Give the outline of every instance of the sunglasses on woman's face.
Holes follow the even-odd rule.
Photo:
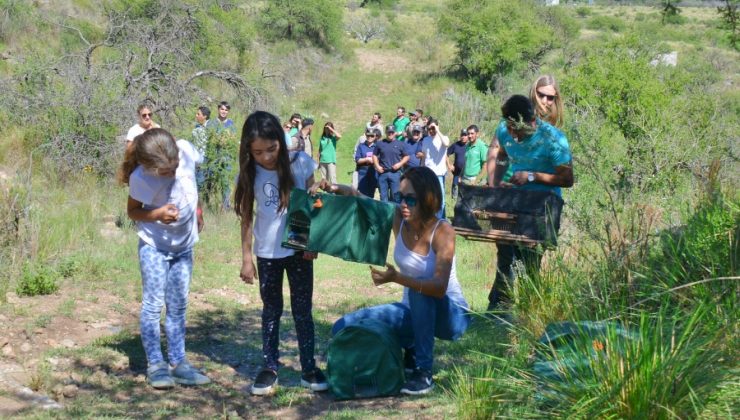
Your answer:
[[[142,117],[140,118],[148,118],[152,117],[153,114],[151,113],[143,113],[139,115]]]
[[[537,94],[540,99],[546,99],[550,101],[554,101],[556,97],[556,95],[548,95],[537,91]]]
[[[417,202],[417,198],[415,196],[402,194],[401,192],[396,192],[394,195],[394,201],[399,204],[403,202],[405,202],[407,206],[407,207],[411,208],[416,206]]]

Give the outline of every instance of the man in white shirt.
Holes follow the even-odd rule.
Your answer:
[[[427,129],[429,134],[422,140],[420,151],[416,154],[420,161],[420,166],[425,166],[430,168],[438,177],[442,190],[442,199],[441,207],[437,215],[438,218],[445,219],[445,204],[444,199],[445,195],[444,180],[446,174],[448,170],[446,153],[450,142],[448,137],[442,134],[439,130],[438,120],[430,119]]]

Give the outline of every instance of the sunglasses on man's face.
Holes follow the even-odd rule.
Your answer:
[[[417,202],[417,198],[415,196],[402,194],[401,192],[396,192],[394,195],[394,201],[399,204],[403,202],[405,202],[407,206],[407,207],[411,208],[416,206]]]
[[[546,99],[550,101],[554,101],[556,97],[556,95],[549,95],[542,93],[538,91],[537,94],[540,99]]]

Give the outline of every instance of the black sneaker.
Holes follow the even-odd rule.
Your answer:
[[[319,368],[316,368],[311,371],[302,374],[301,379],[301,385],[313,391],[324,391],[328,390],[328,384],[325,376]]]
[[[423,395],[429,393],[434,388],[434,384],[431,372],[419,369],[415,369],[411,375],[409,380],[405,383],[400,392],[409,395]]]
[[[278,382],[277,372],[273,370],[268,368],[264,368],[256,377],[250,391],[252,395],[269,395],[275,392]]]
[[[404,350],[404,369],[406,374],[408,375],[412,374],[416,367],[415,351],[414,348],[408,348]]]

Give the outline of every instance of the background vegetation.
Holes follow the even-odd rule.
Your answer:
[[[598,417],[642,418],[735,417],[740,400],[738,384],[738,239],[740,235],[739,154],[740,100],[735,1],[676,3],[677,13],[666,15],[664,2],[562,1],[559,7],[546,7],[537,1],[364,1],[282,0],[278,2],[136,0],[96,2],[0,0],[0,102],[7,111],[0,119],[0,314],[22,318],[21,304],[5,301],[7,296],[49,293],[91,300],[102,285],[131,306],[137,297],[138,269],[133,255],[136,239],[122,211],[127,191],[115,185],[111,177],[122,154],[122,136],[136,120],[136,103],[150,101],[158,122],[182,138],[189,138],[195,106],[229,100],[238,126],[252,109],[269,109],[284,118],[294,111],[315,118],[319,127],[331,119],[344,136],[338,151],[339,182],[349,182],[354,142],[372,112],[380,111],[389,122],[399,105],[420,109],[440,119],[442,129],[451,136],[472,122],[480,125],[487,142],[497,122],[500,104],[511,94],[527,92],[537,74],[555,74],[566,102],[566,133],[573,149],[576,185],[563,193],[567,203],[559,249],[547,253],[540,277],[520,279],[510,325],[479,318],[470,333],[459,343],[440,343],[437,378],[442,387],[428,406],[395,407],[383,412],[357,406],[339,409],[338,416],[442,414],[465,418]],[[212,371],[237,364],[231,356],[257,364],[260,357],[247,354],[233,330],[257,330],[257,289],[238,286],[238,228],[233,215],[212,211],[198,251],[193,292],[210,296],[207,308],[190,314],[194,348]],[[316,266],[316,313],[320,346],[324,346],[332,320],[348,310],[397,298],[398,290],[357,294],[370,288],[365,268],[322,256]],[[81,395],[63,415],[194,415],[183,408],[151,409],[147,396],[134,394],[125,408],[113,396],[141,386],[126,375],[101,397]],[[494,246],[458,240],[458,267],[465,292],[474,311],[483,311],[495,268]],[[539,342],[548,323],[564,321],[603,321],[607,331],[597,347],[590,339],[576,340],[571,354]],[[132,371],[140,373],[134,328],[94,344],[76,356],[105,360],[110,350],[130,356]],[[225,410],[248,413],[235,388],[220,384],[211,389]],[[311,397],[289,390],[260,411],[270,416],[283,406],[312,406]],[[37,388],[50,394],[57,382],[40,366]],[[212,294],[222,289],[251,301],[245,306]],[[537,376],[536,363],[553,365],[557,376]],[[223,344],[218,353],[206,351],[216,333]],[[114,241],[105,226],[116,222]],[[674,66],[665,60],[673,53],[678,57]],[[74,317],[69,305],[59,315]],[[574,352],[584,364],[572,366]]]

